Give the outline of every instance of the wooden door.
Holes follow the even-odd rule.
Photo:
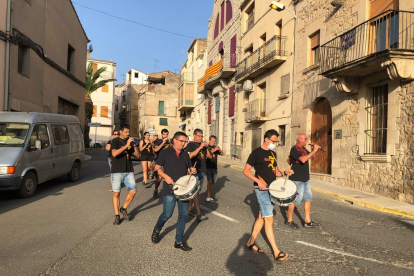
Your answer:
[[[322,99],[318,101],[314,108],[312,117],[311,138],[311,142],[319,145],[326,150],[325,152],[321,151],[315,154],[311,161],[311,172],[316,173],[331,174],[332,152],[332,113],[330,105],[326,98],[322,98]]]

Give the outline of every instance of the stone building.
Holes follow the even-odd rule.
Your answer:
[[[236,118],[235,113],[235,108],[236,86],[235,77],[237,61],[240,48],[239,44],[240,34],[240,15],[238,11],[242,0],[225,0],[214,2],[213,15],[209,22],[207,37],[207,58],[208,66],[205,71],[204,76],[197,81],[198,85],[198,92],[207,95],[205,105],[209,129],[208,133],[217,136],[217,142],[226,155],[230,155],[231,147],[234,143]]]
[[[240,86],[237,95],[237,122],[235,142],[236,148],[232,155],[246,161],[252,150],[262,145],[264,133],[269,129],[276,129],[279,133],[279,145],[277,151],[280,167],[284,169],[288,166],[285,161],[289,154],[291,145],[286,137],[290,137],[291,103],[292,98],[294,49],[294,33],[295,19],[289,12],[277,12],[269,7],[270,1],[258,1],[250,0],[243,2],[240,7],[241,21],[240,19],[241,37],[240,42],[241,50],[240,59],[237,66],[236,81]],[[291,0],[283,0],[279,2],[291,8]]]
[[[93,115],[90,122],[101,123],[101,127],[90,127],[89,136],[92,141],[92,145],[96,143],[103,144],[111,138],[114,125],[115,106],[116,102],[115,97],[115,82],[108,82],[107,84],[92,93],[91,97],[93,104]],[[116,79],[116,62],[88,58],[87,65],[92,62],[92,70],[95,71],[103,67],[106,68],[98,81],[105,79]]]
[[[178,110],[180,113],[180,129],[192,138],[194,129],[199,128],[203,130],[206,138],[208,136],[209,130],[207,127],[207,118],[205,102],[206,95],[197,92],[197,80],[203,77],[206,69],[207,55],[206,49],[207,43],[207,39],[194,39],[194,40],[187,51],[187,59],[182,68],[181,69],[181,74],[178,85]]]
[[[39,0],[37,1],[12,1],[12,6],[7,6],[6,1],[1,1],[0,8],[0,99],[3,111],[27,111],[53,113],[70,114],[76,115],[83,125],[85,114],[85,103],[84,99],[85,87],[85,63],[87,55],[86,49],[89,40],[83,28],[71,1],[53,1]]]
[[[292,134],[306,132],[312,143],[319,143],[327,152],[319,152],[311,161],[311,177],[411,203],[414,203],[413,143],[411,139],[413,135],[414,55],[414,1],[392,0],[347,0],[343,1],[321,0],[295,0],[293,9],[297,16],[297,23],[295,35],[295,63],[292,128]]]

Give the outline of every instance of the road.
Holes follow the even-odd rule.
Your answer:
[[[142,180],[141,164],[136,163],[135,170],[138,187],[138,193],[129,209],[133,219],[118,226],[112,226],[113,214],[106,154],[102,151],[88,152],[93,157],[82,169],[80,182],[70,183],[64,178],[48,182],[39,186],[38,193],[31,199],[16,199],[12,193],[0,193],[0,275],[317,275],[414,275],[414,220],[386,214],[341,202],[328,196],[315,193],[312,214],[313,220],[323,223],[322,227],[312,229],[302,228],[294,231],[283,224],[286,211],[276,207],[274,228],[279,248],[292,256],[283,265],[273,261],[270,248],[262,232],[256,243],[265,250],[265,254],[254,253],[244,249],[258,209],[251,182],[245,179],[241,172],[230,168],[220,167],[214,196],[218,202],[205,203],[205,184],[201,195],[203,210],[210,219],[199,223],[193,218],[188,219],[185,236],[193,251],[185,252],[173,248],[177,211],[163,229],[160,244],[151,244],[150,236],[156,221],[162,210],[162,199],[152,200],[153,187],[147,189],[140,184]],[[300,207],[298,215],[293,216],[298,224],[303,211]],[[121,195],[125,198],[125,189]]]

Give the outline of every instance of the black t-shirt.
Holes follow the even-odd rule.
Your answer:
[[[288,178],[293,181],[298,181],[305,182],[309,180],[310,179],[309,170],[309,163],[307,160],[304,164],[299,161],[299,157],[308,155],[310,152],[305,148],[297,147],[296,145],[291,148],[289,159],[290,157],[290,164],[292,164],[292,169],[295,173]]]
[[[265,150],[260,147],[252,151],[247,160],[247,164],[251,165],[255,170],[255,176],[263,181],[262,182],[268,186],[276,179],[276,167],[277,169],[276,152],[269,150]],[[254,186],[258,186],[258,184],[254,182]]]
[[[207,169],[217,169],[217,164],[218,156],[220,152],[218,151],[217,151],[213,153],[212,152],[215,148],[215,146],[208,146],[208,150],[210,150],[210,152],[213,158],[207,158],[206,161],[206,165]]]
[[[169,138],[163,146],[162,146],[158,152],[156,152],[156,154],[158,157],[160,153],[165,149],[173,145],[171,143]],[[154,142],[154,146],[157,147],[162,144],[163,140],[162,139],[158,139]]]
[[[205,148],[199,151],[199,153],[195,157],[191,159],[192,164],[194,167],[195,162],[197,162],[196,166],[197,172],[206,172],[207,170],[206,165],[207,153],[207,149]],[[191,142],[187,145],[186,151],[187,150],[188,153],[190,153],[196,150],[200,147],[201,143]]]
[[[109,151],[108,156],[108,158],[112,158],[112,154],[110,149]],[[106,143],[110,145],[111,145],[112,140],[110,140]]]
[[[188,169],[191,163],[189,156],[187,152],[183,150],[177,155],[177,151],[171,146],[161,152],[157,159],[156,164],[162,166],[164,173],[171,177],[175,183],[179,178],[188,174]],[[172,185],[167,184],[164,180],[163,188],[162,191],[163,195],[172,195],[173,193],[172,189]]]
[[[146,143],[145,140],[141,140],[144,146],[145,146],[144,150],[141,151],[141,155],[145,155],[154,156],[154,152],[153,150],[152,143]]]
[[[112,160],[111,173],[119,173],[134,172],[134,171],[131,158],[132,154],[134,154],[134,146],[130,146],[129,148],[117,156],[116,157],[112,157]],[[119,149],[123,147],[127,144],[127,139],[124,140],[120,138],[116,138],[112,140],[110,152],[112,153],[112,149],[113,150]]]

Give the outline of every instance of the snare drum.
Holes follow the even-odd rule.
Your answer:
[[[280,204],[280,206],[287,206],[292,204],[296,199],[298,195],[296,186],[294,182],[290,180],[287,180],[285,186],[285,180],[283,177],[272,182],[269,186],[269,192],[272,198],[275,198]]]
[[[195,176],[193,175],[187,175],[178,179],[175,183],[180,185],[174,185],[173,192],[177,199],[181,201],[186,201],[190,200],[195,197],[200,190],[200,187],[199,182]]]

